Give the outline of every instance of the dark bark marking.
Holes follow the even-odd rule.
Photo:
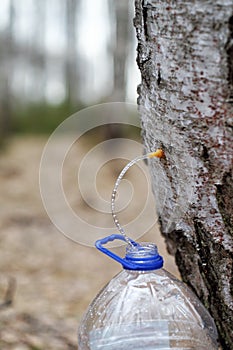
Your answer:
[[[204,145],[203,144],[201,157],[204,161],[208,161],[209,159],[209,153],[207,147]]]
[[[227,100],[227,102],[233,104],[233,15],[232,15],[229,20],[229,26],[228,24],[229,30],[229,37],[225,47],[227,55],[228,70],[228,74],[229,92],[229,96]]]
[[[158,76],[157,81],[158,87],[160,85],[162,77],[161,79],[161,71],[159,67],[158,72]]]
[[[143,23],[144,31],[145,39],[147,40],[148,35],[147,24],[147,17],[148,19],[147,10],[146,2],[147,1],[143,0],[142,7]]]
[[[224,223],[229,234],[233,237],[233,198],[231,194],[232,194],[233,190],[233,180],[232,175],[229,171],[224,177],[223,180],[222,185],[216,185],[217,189],[217,193],[216,194],[219,210],[223,219]]]

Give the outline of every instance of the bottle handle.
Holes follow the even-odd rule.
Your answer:
[[[120,263],[123,267],[124,268],[134,270],[138,269],[138,265],[128,261],[125,259],[117,255],[108,249],[103,247],[103,245],[115,240],[121,240],[126,242],[126,241],[125,237],[119,234],[112,234],[112,235],[105,237],[96,241],[95,244],[96,248],[111,258]],[[139,244],[131,239],[130,238],[131,243],[136,247],[137,246],[139,246]]]

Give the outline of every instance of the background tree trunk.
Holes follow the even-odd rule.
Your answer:
[[[12,105],[11,107],[12,99],[12,95],[10,85],[10,73],[12,69],[12,59],[11,55],[12,51],[13,31],[15,14],[15,4],[13,0],[9,1],[9,15],[8,24],[4,34],[3,42],[1,46],[1,55],[0,60],[3,66],[3,68],[0,73],[0,79],[1,83],[0,88],[0,145],[9,133],[11,128],[11,115]]]
[[[169,251],[175,255],[183,280],[189,284],[210,311],[216,322],[219,331],[221,343],[224,349],[233,349],[233,228],[233,210],[232,149],[233,139],[232,134],[233,120],[232,116],[233,58],[233,0],[221,0],[209,1],[205,0],[181,1],[136,0],[136,12],[135,23],[138,40],[138,63],[142,77],[142,82],[139,88],[139,108],[141,116],[145,147],[149,152],[161,146],[165,151],[167,157],[159,163],[153,162],[151,166],[152,181],[161,223],[161,230],[166,238]]]
[[[78,102],[79,93],[78,88],[78,69],[77,65],[78,57],[76,44],[77,40],[77,21],[79,4],[79,0],[68,0],[66,3],[66,38],[67,42],[66,55],[66,70],[65,74],[66,84],[66,90],[67,100],[70,105],[75,106]]]
[[[34,9],[35,15],[36,13],[35,20],[35,25],[33,28],[33,34],[31,39],[32,41],[29,47],[29,58],[32,68],[33,66],[35,76],[41,79],[37,79],[37,83],[35,87],[34,87],[37,94],[40,98],[42,103],[46,103],[46,95],[45,91],[46,83],[46,50],[45,46],[46,30],[46,9],[45,2],[37,1],[33,2]]]
[[[109,3],[110,11],[112,19],[115,25],[114,34],[114,39],[111,45],[111,51],[113,62],[113,89],[111,97],[111,101],[126,101],[127,73],[127,68],[128,60],[130,53],[131,44],[130,39],[132,42],[132,31],[130,31],[130,0],[111,0]]]

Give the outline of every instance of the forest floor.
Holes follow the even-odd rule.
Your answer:
[[[43,207],[39,189],[39,167],[41,155],[46,142],[44,137],[18,137],[11,140],[6,148],[0,155],[0,350],[54,350],[77,349],[77,328],[83,313],[89,303],[104,284],[108,281],[122,268],[101,254],[93,248],[76,244],[61,234],[50,221]],[[173,258],[167,255],[165,245],[155,225],[146,235],[143,240],[153,240],[158,244],[160,252],[164,255],[166,262],[166,267],[172,274],[178,274]],[[104,181],[111,189],[116,173],[115,165],[110,163],[110,169],[105,173]],[[87,150],[85,144],[81,145],[83,155]],[[142,196],[143,189],[138,186],[139,196]],[[92,215],[90,211],[86,210],[86,218],[88,222],[88,215]],[[77,163],[77,156],[70,160],[74,163]]]

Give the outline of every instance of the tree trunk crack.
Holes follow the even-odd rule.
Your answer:
[[[228,70],[228,74],[229,92],[229,96],[227,100],[227,102],[233,104],[233,15],[232,15],[229,20],[229,26],[228,24],[229,30],[229,36],[225,47],[227,55]]]

